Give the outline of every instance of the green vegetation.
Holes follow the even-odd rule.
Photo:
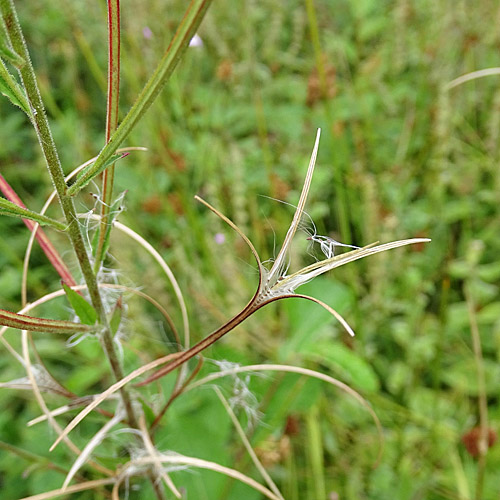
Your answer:
[[[68,435],[81,450],[105,424],[115,425],[70,484],[102,479],[145,451],[127,427],[148,426],[156,449],[223,464],[263,483],[224,404],[228,399],[256,454],[287,500],[375,499],[483,500],[498,498],[499,444],[480,448],[498,432],[500,372],[500,214],[500,76],[494,74],[456,81],[459,76],[499,65],[498,5],[484,0],[478,2],[277,0],[235,2],[215,0],[198,30],[203,45],[189,47],[161,93],[121,146],[130,154],[101,158],[103,168],[115,163],[114,197],[104,194],[97,176],[72,199],[78,213],[100,215],[127,225],[153,245],[172,269],[186,300],[193,346],[247,305],[260,280],[254,258],[241,237],[193,197],[197,194],[233,221],[251,241],[263,260],[276,258],[296,209],[265,197],[298,204],[317,128],[323,129],[307,207],[319,233],[356,246],[416,237],[433,239],[354,262],[316,278],[296,291],[322,300],[342,315],[357,334],[353,339],[324,308],[296,297],[264,307],[204,353],[203,367],[194,359],[187,364],[188,375],[199,369],[197,380],[235,365],[280,364],[304,367],[334,377],[364,396],[382,423],[384,442],[381,456],[378,430],[370,413],[354,396],[319,380],[292,373],[245,373],[215,380],[221,394],[207,386],[184,392],[160,415],[170,393],[178,388],[172,374],[141,388],[129,388],[140,423],[117,411],[117,398],[105,402]],[[170,322],[181,332],[184,319],[176,293],[152,256],[117,226],[111,233],[89,216],[78,220],[84,243],[102,258],[110,250],[97,279],[109,286],[100,292],[107,316],[73,290],[27,314],[57,320],[57,327],[76,334],[33,333],[32,358],[47,406],[53,410],[79,397],[100,393],[117,381],[90,326],[105,323],[119,365],[125,374],[177,350],[179,342]],[[106,142],[107,14],[106,2],[43,0],[16,5],[65,176],[98,154]],[[0,71],[0,144],[0,172],[44,229],[66,264],[51,264],[37,242],[33,247],[27,284],[27,303],[62,288],[57,270],[83,284],[60,207],[53,203],[42,220],[39,214],[53,187],[33,129],[21,84],[9,87],[9,76],[27,63],[8,43],[0,53],[8,72]],[[27,422],[43,414],[21,364],[1,346],[0,382],[17,382],[0,390],[0,489],[3,498],[19,498],[60,488],[76,457],[63,443],[48,453],[57,436],[45,422],[27,427]],[[122,122],[166,51],[184,13],[185,1],[121,2],[121,76],[118,124]],[[23,259],[30,234],[9,202],[1,201],[0,216],[0,309],[16,312],[22,308]],[[169,475],[186,499],[229,500],[266,498],[250,487],[213,471],[174,468]],[[291,273],[314,262],[304,233],[297,232],[291,250]],[[154,498],[151,476],[130,478],[129,499]],[[111,485],[71,495],[77,499],[111,498]],[[24,336],[12,328],[3,336],[22,356]],[[56,418],[62,429],[91,400]],[[317,244],[312,249],[318,259],[324,258]],[[127,498],[125,481],[119,498]],[[103,197],[111,208],[102,210]]]

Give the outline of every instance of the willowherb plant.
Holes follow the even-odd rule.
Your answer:
[[[255,293],[245,307],[219,328],[196,344],[191,345],[188,316],[181,290],[171,270],[155,249],[139,235],[116,220],[121,211],[123,195],[113,195],[114,163],[140,148],[120,147],[163,88],[185,49],[193,38],[210,4],[210,0],[192,0],[173,40],[133,106],[119,125],[118,120],[120,42],[120,13],[118,0],[108,0],[108,85],[105,145],[100,153],[65,177],[52,135],[13,0],[0,0],[3,36],[0,40],[0,91],[27,115],[35,130],[55,191],[41,211],[35,212],[25,207],[6,179],[0,176],[0,188],[7,199],[0,198],[0,214],[21,218],[32,233],[25,259],[21,310],[16,313],[0,309],[0,341],[25,370],[26,376],[2,383],[0,387],[32,391],[43,414],[27,424],[32,426],[46,420],[57,436],[51,451],[62,441],[76,458],[69,469],[61,468],[65,476],[60,489],[28,498],[52,498],[61,494],[103,488],[115,499],[119,497],[120,489],[136,477],[146,477],[158,499],[182,497],[181,489],[169,475],[172,471],[188,467],[211,469],[243,482],[272,499],[283,499],[281,493],[259,461],[232,410],[241,405],[252,422],[257,412],[247,404],[249,396],[247,380],[236,377],[241,373],[249,374],[264,371],[292,372],[316,378],[345,390],[365,406],[379,425],[377,418],[364,399],[346,385],[324,374],[292,366],[280,365],[224,366],[217,372],[196,381],[202,362],[201,353],[268,303],[287,298],[302,298],[316,302],[338,319],[350,335],[355,334],[342,316],[321,300],[295,292],[299,287],[320,275],[355,260],[387,250],[414,243],[428,241],[423,238],[409,239],[379,245],[373,244],[360,248],[341,243],[312,231],[308,239],[320,246],[325,258],[296,271],[290,271],[290,247],[302,220],[315,165],[320,135],[318,131],[302,191],[295,213],[281,248],[270,267],[266,267],[252,243],[231,220],[200,197],[195,198],[236,231],[249,247],[257,263],[259,275]],[[213,462],[159,450],[154,441],[155,431],[175,399],[221,377],[234,377],[237,392],[227,401],[217,387],[216,393],[267,487],[237,471]],[[68,336],[68,349],[90,336],[98,338],[115,380],[111,386],[99,394],[74,394],[50,373],[36,349],[33,332],[58,333]],[[183,322],[183,338],[164,306],[144,292],[122,285],[115,273],[110,281],[104,264],[109,247],[112,228],[122,232],[139,243],[157,262],[174,288]],[[124,374],[130,367],[124,366],[122,350],[127,348],[121,337],[125,293],[136,294],[149,302],[160,312],[174,333],[179,350],[156,359]],[[27,305],[26,277],[31,250],[35,237],[61,278],[62,288]],[[114,469],[107,467],[93,456],[96,448],[122,426],[130,432],[129,456]],[[73,276],[46,234],[40,229],[41,225],[62,232],[67,236],[79,264],[83,279],[81,285]],[[36,307],[65,295],[78,319],[73,321],[49,319],[31,316]],[[98,411],[106,422],[80,450],[68,435],[93,411]],[[164,395],[164,405],[155,407],[142,389],[175,370],[179,370],[172,393]],[[83,215],[76,212],[74,200],[84,187],[102,177],[102,185],[96,210]],[[8,328],[21,330],[22,349],[19,353],[3,336]],[[59,201],[64,217],[63,221],[47,217],[45,212],[55,195]],[[49,409],[42,393],[66,398],[67,404],[55,409]],[[55,418],[79,408],[83,408],[63,430]],[[351,247],[352,251],[335,256],[335,246]],[[187,362],[198,356],[200,361],[190,373]],[[152,370],[156,370],[141,382],[131,383]],[[95,479],[88,480],[82,469],[93,472]],[[16,68],[20,77],[20,85],[9,68]],[[146,413],[151,407],[155,408],[153,415]],[[107,410],[99,408],[106,400]]]

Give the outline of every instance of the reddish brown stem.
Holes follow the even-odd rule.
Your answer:
[[[106,124],[105,140],[107,144],[118,126],[119,106],[120,68],[120,4],[119,0],[108,0],[108,78],[107,101]],[[102,196],[103,202],[101,208],[101,221],[99,229],[99,236],[94,270],[97,272],[104,258],[104,243],[108,224],[109,212],[112,201],[113,194],[114,176],[115,165],[113,164],[106,169],[103,173],[102,182]]]
[[[144,386],[164,376],[173,371],[185,363],[210,346],[242,322],[264,304],[257,306],[252,301],[239,313],[207,337],[186,351],[179,355],[176,359],[142,382],[135,384],[136,387]]]
[[[70,286],[76,286],[76,282],[61,257],[43,230],[39,226],[35,236],[40,246],[54,268],[65,282]],[[0,173],[0,190],[8,200],[23,208],[27,208],[14,190],[9,184],[4,177]],[[23,219],[23,221],[30,231],[33,231],[38,224],[30,219]]]
[[[161,420],[172,403],[184,390],[197,375],[201,369],[203,365],[203,359],[204,358],[200,357],[197,365],[190,375],[180,387],[173,392],[168,400],[151,425],[150,430],[151,436],[159,424]]]

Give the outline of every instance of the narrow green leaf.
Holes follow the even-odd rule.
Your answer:
[[[67,283],[71,286],[76,285],[76,283],[64,261],[42,228],[36,232],[36,238],[41,248],[54,268]],[[0,190],[7,199],[22,208],[26,208],[23,202],[4,177],[0,173]],[[22,220],[31,232],[35,226],[35,224],[32,220],[24,219]]]
[[[4,198],[0,197],[0,215],[4,215],[26,219],[32,220],[39,223],[41,225],[48,225],[62,231],[66,231],[66,225],[55,220],[45,216],[38,213],[19,206]]]
[[[121,323],[123,309],[121,303],[121,297],[117,302],[113,311],[110,321],[110,326],[112,334],[114,335],[116,334]]]
[[[25,61],[18,53],[13,50],[8,41],[5,33],[4,29],[0,29],[0,57],[1,57],[19,69],[25,65]],[[1,24],[3,25],[3,21]]]
[[[9,62],[17,68],[21,68],[25,65],[25,60],[18,54],[9,47],[5,45],[0,45],[0,57]]]
[[[24,92],[13,76],[10,73],[2,60],[0,58],[0,92],[5,96],[15,105],[19,107],[30,117],[31,113],[28,101]]]
[[[27,330],[35,332],[60,333],[65,333],[70,334],[90,331],[91,329],[88,325],[75,323],[67,321],[51,320],[23,315],[0,309],[0,325],[23,330]]]
[[[309,483],[309,489],[312,493],[313,497],[318,499],[327,497],[325,482],[325,471],[323,453],[323,439],[321,427],[321,422],[319,410],[317,404],[306,413],[307,435],[307,452],[310,466]]]
[[[91,243],[92,254],[95,258],[97,251],[99,239],[100,226],[98,226],[93,235]]]
[[[368,392],[374,393],[379,389],[380,383],[378,378],[375,372],[368,362],[356,353],[340,343],[333,343],[327,340],[325,340],[310,346],[303,354],[307,358],[314,360],[331,368],[334,372],[339,374],[347,383],[351,384],[356,388]]]
[[[88,325],[94,325],[97,320],[97,314],[95,310],[83,297],[73,290],[67,285],[62,281],[62,285],[66,293],[67,298],[74,310],[77,315],[80,319],[83,324]]]
[[[96,273],[101,262],[104,260],[104,257],[109,249],[111,232],[112,232],[113,223],[116,218],[122,211],[122,202],[127,191],[123,191],[116,199],[109,208],[107,225],[106,226],[103,245],[100,250],[100,254],[96,255],[99,249],[99,241],[101,226],[96,230],[92,239],[92,253],[95,259],[96,267]]]
[[[123,209],[122,204],[126,191],[123,191],[117,198],[113,203],[110,209],[108,218],[108,222],[102,250],[102,255],[105,256],[109,248],[110,243],[110,239],[113,222]]]
[[[68,189],[67,194],[71,196],[75,195],[83,188],[90,183],[93,179],[99,175],[108,167],[113,164],[117,161],[129,155],[129,153],[123,153],[121,154],[115,154],[102,164],[96,169],[94,170],[94,163],[90,164],[81,171],[77,177],[73,185]]]
[[[148,426],[151,426],[155,420],[156,416],[152,409],[151,408],[142,398],[139,398],[139,401],[141,404]]]

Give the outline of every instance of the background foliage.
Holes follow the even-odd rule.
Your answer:
[[[152,242],[172,266],[186,294],[195,340],[202,338],[244,304],[252,294],[258,277],[241,242],[192,199],[197,192],[228,215],[249,235],[260,253],[272,259],[274,240],[280,241],[294,210],[257,195],[268,195],[296,204],[317,126],[324,128],[308,210],[322,233],[359,245],[414,236],[432,237],[431,244],[386,253],[355,263],[307,285],[307,292],[329,303],[345,316],[358,335],[352,340],[316,305],[295,300],[265,309],[206,354],[211,358],[241,363],[284,361],[322,370],[350,384],[369,400],[384,424],[385,448],[379,467],[373,468],[377,453],[376,430],[367,413],[349,397],[297,376],[254,378],[250,386],[260,404],[260,422],[251,439],[288,499],[387,499],[473,499],[477,477],[477,462],[462,445],[462,437],[478,423],[478,383],[470,332],[471,315],[478,322],[482,344],[490,427],[498,429],[500,368],[499,233],[500,77],[481,78],[450,89],[446,85],[461,74],[498,65],[500,38],[496,25],[500,12],[495,2],[374,1],[230,1],[216,0],[200,30],[203,47],[191,47],[168,86],[128,143],[147,147],[149,152],[132,154],[117,165],[117,189],[126,191],[126,211],[119,218]],[[105,2],[46,0],[18,6],[62,161],[67,172],[100,151],[104,141],[106,70]],[[252,471],[221,404],[210,390],[180,397],[159,433],[158,446]],[[181,2],[153,0],[122,5],[122,111],[126,112],[170,40],[184,8]],[[4,99],[0,101],[0,170],[30,208],[39,209],[52,188],[27,120]],[[37,344],[44,359],[70,390],[82,395],[110,384],[96,344],[87,341],[72,348],[47,336]],[[1,390],[0,439],[45,457],[53,436],[24,424],[40,410],[27,394]],[[0,288],[2,308],[18,310],[22,257],[29,235],[18,219],[0,218]],[[112,248],[116,271],[131,286],[143,286],[181,320],[174,301],[150,262],[123,236],[115,235]],[[0,482],[4,498],[15,498],[61,486],[62,475],[0,450]],[[172,339],[155,314],[132,297],[129,310],[130,344],[139,360],[142,350],[159,357]],[[191,499],[260,498],[248,490],[212,473],[180,473]],[[40,249],[36,249],[29,281],[31,301],[60,285]],[[498,498],[499,449],[493,445],[487,459],[483,499]],[[0,358],[1,381],[19,377],[18,368],[5,353]],[[94,207],[95,199],[87,193],[79,208],[83,213]],[[66,306],[62,301],[57,312],[52,305],[46,316],[66,315]],[[474,314],[468,313],[465,288],[474,302]],[[294,263],[311,258],[298,249]],[[49,458],[63,463],[63,451]],[[98,449],[106,461],[107,442]]]

